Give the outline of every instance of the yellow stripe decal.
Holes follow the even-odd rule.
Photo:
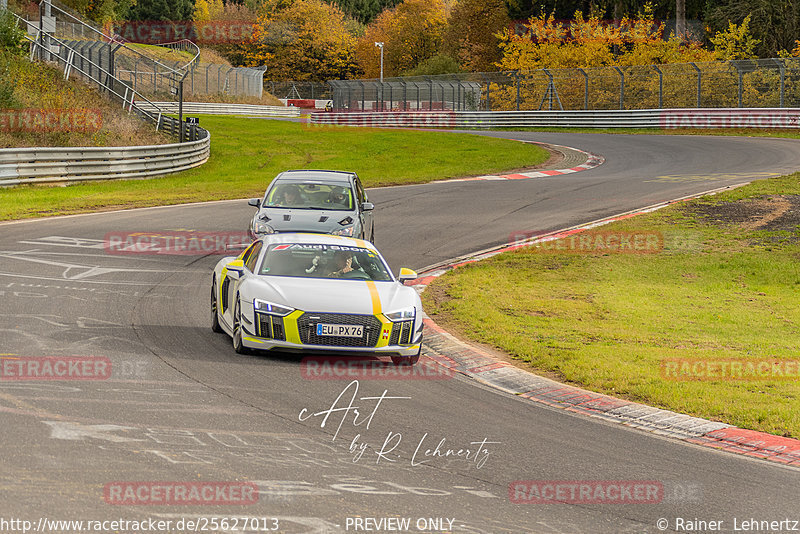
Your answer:
[[[374,281],[366,281],[367,286],[369,290],[372,303],[373,315],[381,314],[381,305],[379,293],[376,286]]]

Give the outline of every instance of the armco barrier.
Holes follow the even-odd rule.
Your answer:
[[[120,147],[31,148],[0,149],[0,186],[10,186],[23,184],[72,182],[124,178],[147,178],[173,173],[199,166],[208,159],[210,151],[210,134],[203,130],[201,139],[189,142],[160,145]]]
[[[464,128],[527,128],[531,127],[588,128],[649,128],[664,129],[687,128],[800,128],[800,109],[772,108],[689,108],[685,109],[619,110],[523,111],[471,112],[461,111],[423,112],[322,112],[311,114],[311,123],[377,127]]]
[[[257,105],[222,103],[190,102],[183,102],[183,114],[235,115],[263,116],[286,117],[300,117],[300,109],[291,107]],[[153,102],[151,106],[146,102],[137,102],[138,106],[147,110],[151,107],[159,109],[167,113],[178,114],[178,102]]]

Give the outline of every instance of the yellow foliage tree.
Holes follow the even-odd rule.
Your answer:
[[[441,0],[406,0],[394,8],[383,11],[367,28],[363,36],[358,40],[355,51],[356,59],[367,77],[378,78],[380,71],[380,50],[375,46],[375,42],[384,42],[384,76],[394,76],[413,68],[423,61],[437,54],[440,50],[447,20],[445,2]]]
[[[223,0],[195,0],[194,21],[197,22],[205,22],[219,20],[222,15],[223,15],[225,8]]]
[[[266,77],[273,79],[313,80],[321,81],[349,77],[359,73],[353,57],[355,38],[347,31],[345,18],[339,8],[319,0],[297,0],[290,3],[277,2],[266,6],[254,25],[251,40],[242,46],[242,55],[246,66],[267,66]]]
[[[730,22],[727,30],[717,32],[710,40],[714,46],[716,58],[722,60],[754,59],[758,56],[755,53],[755,48],[761,41],[753,37],[748,26],[752,17],[749,14],[740,25]]]

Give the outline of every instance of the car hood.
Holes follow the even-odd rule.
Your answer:
[[[348,216],[355,221],[356,215],[354,211],[319,210],[301,209],[262,209],[256,217],[262,217],[266,215],[270,220],[266,223],[278,232],[305,232],[328,233],[345,227],[338,222]]]
[[[329,313],[370,314],[384,312],[392,312],[414,306],[421,312],[419,297],[414,289],[396,282],[370,282],[359,280],[340,280],[269,276],[259,276],[254,278],[247,290],[246,296],[250,298],[260,298],[281,305],[288,306],[305,311]],[[374,288],[374,295],[370,288],[371,284]]]

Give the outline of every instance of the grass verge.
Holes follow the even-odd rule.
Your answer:
[[[451,271],[435,281],[423,295],[427,312],[439,323],[464,337],[499,348],[530,370],[596,391],[751,429],[800,439],[800,376],[797,371],[800,318],[798,294],[800,282],[800,173],[785,177],[761,180],[730,192],[677,205],[599,228],[582,245],[579,237],[541,247],[528,247]],[[663,236],[663,248],[651,253],[623,253],[597,248],[596,238],[623,235]],[[750,364],[766,362],[795,376],[749,379],[716,370],[711,380],[708,365],[721,365],[732,358]],[[672,373],[669,366],[672,359],[685,360],[698,371]]]
[[[124,208],[259,196],[276,174],[286,169],[317,168],[356,171],[368,187],[397,184],[422,183],[438,179],[500,172],[539,165],[548,159],[550,153],[535,145],[506,140],[452,133],[339,127],[317,127],[295,122],[216,116],[201,116],[201,123],[212,135],[211,156],[208,162],[199,168],[166,177],[144,180],[95,182],[58,187],[24,186],[0,190],[0,220]]]

